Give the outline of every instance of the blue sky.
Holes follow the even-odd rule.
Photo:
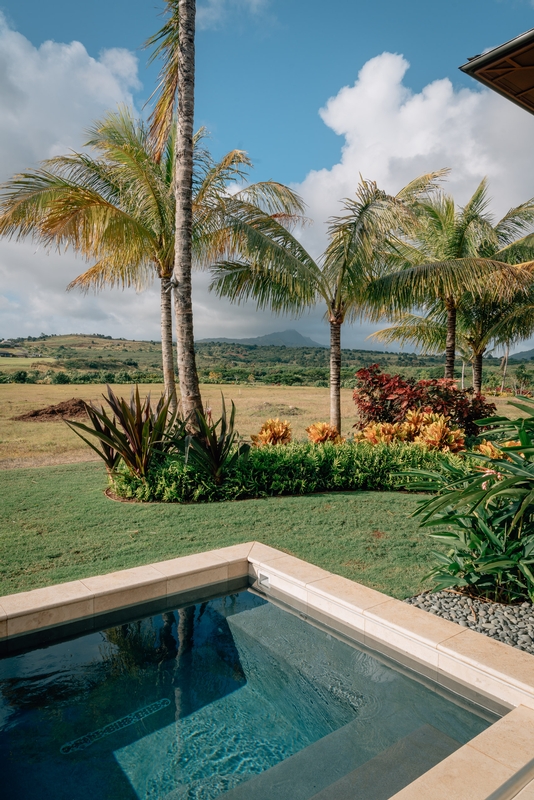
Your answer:
[[[421,0],[330,0],[260,0],[256,2],[216,0],[210,4],[198,2],[199,9],[208,9],[197,35],[197,125],[205,125],[211,133],[214,153],[220,154],[237,147],[249,151],[255,165],[254,179],[274,178],[287,183],[302,181],[309,170],[330,166],[338,160],[341,141],[319,118],[318,109],[344,85],[352,84],[364,62],[385,51],[403,54],[410,64],[409,84],[415,92],[434,80],[448,76],[456,86],[473,86],[473,81],[457,69],[468,57],[498,44],[534,26],[534,3],[529,0],[447,0],[446,4]],[[94,58],[104,49],[119,47],[135,52],[140,62],[139,77],[143,87],[133,95],[140,110],[155,85],[157,70],[146,68],[147,53],[141,47],[147,36],[159,28],[162,4],[145,0],[91,0],[90,4],[63,0],[3,0],[0,6],[13,26],[37,46],[47,39],[67,43],[78,39]]]
[[[211,146],[216,157],[237,146],[248,151],[255,165],[254,180],[272,178],[292,185],[304,195],[316,225],[305,244],[318,252],[323,244],[325,219],[338,210],[337,201],[350,194],[361,172],[391,191],[424,170],[453,166],[449,188],[462,203],[486,173],[490,176],[497,214],[534,194],[534,182],[524,164],[530,157],[534,118],[480,87],[457,69],[469,57],[534,27],[534,0],[448,0],[447,4],[416,0],[329,0],[210,0],[198,3],[196,123],[211,131]],[[139,112],[156,84],[156,68],[146,68],[147,53],[140,46],[160,25],[161,4],[135,0],[94,0],[84,3],[61,0],[0,0],[4,20],[0,42],[0,180],[52,153],[81,145],[84,127],[116,102],[133,102]],[[151,338],[157,335],[157,303],[150,291],[141,297],[107,292],[93,299],[63,294],[63,288],[84,266],[69,256],[45,255],[31,245],[0,242],[0,335],[85,330]],[[297,321],[274,319],[251,308],[231,309],[207,294],[205,277],[198,277],[196,289],[197,335],[255,335],[290,326],[325,342],[326,332],[319,310]],[[363,347],[370,326],[352,326],[345,344]],[[504,157],[502,144],[513,133],[516,151]]]

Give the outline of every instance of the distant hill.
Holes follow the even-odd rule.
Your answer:
[[[303,347],[325,347],[325,345],[320,344],[308,337],[302,335],[297,331],[293,329],[251,338],[233,338],[217,337],[198,340],[198,343],[218,342],[234,344],[268,346]]]
[[[521,351],[512,355],[510,355],[509,360],[512,361],[529,360],[534,359],[534,348],[526,351]]]

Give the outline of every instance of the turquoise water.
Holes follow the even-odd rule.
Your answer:
[[[325,632],[246,591],[231,596],[164,613],[0,660],[0,756],[2,789],[10,800],[180,800],[211,800],[228,793],[228,800],[242,796],[240,785],[250,798],[276,797],[307,800],[320,790],[428,725],[458,746],[488,727],[487,721]]]

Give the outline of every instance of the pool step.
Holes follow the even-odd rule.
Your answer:
[[[425,725],[407,735],[378,755],[354,768],[355,734],[362,734],[353,722],[343,727],[221,796],[221,800],[321,800],[386,800],[445,758],[461,746],[458,742],[429,725]],[[343,774],[343,764],[348,771]]]
[[[429,725],[425,725],[406,736],[383,752],[313,796],[309,800],[366,800],[387,800],[456,750],[461,744]]]

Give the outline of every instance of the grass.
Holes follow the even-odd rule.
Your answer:
[[[3,501],[0,511],[0,595],[22,591],[256,539],[400,599],[423,589],[422,578],[428,570],[432,541],[417,529],[417,523],[410,517],[417,504],[417,496],[400,493],[342,493],[184,506],[161,504],[128,504],[112,502],[103,495],[107,480],[101,464],[86,463],[7,471],[3,473]]]

